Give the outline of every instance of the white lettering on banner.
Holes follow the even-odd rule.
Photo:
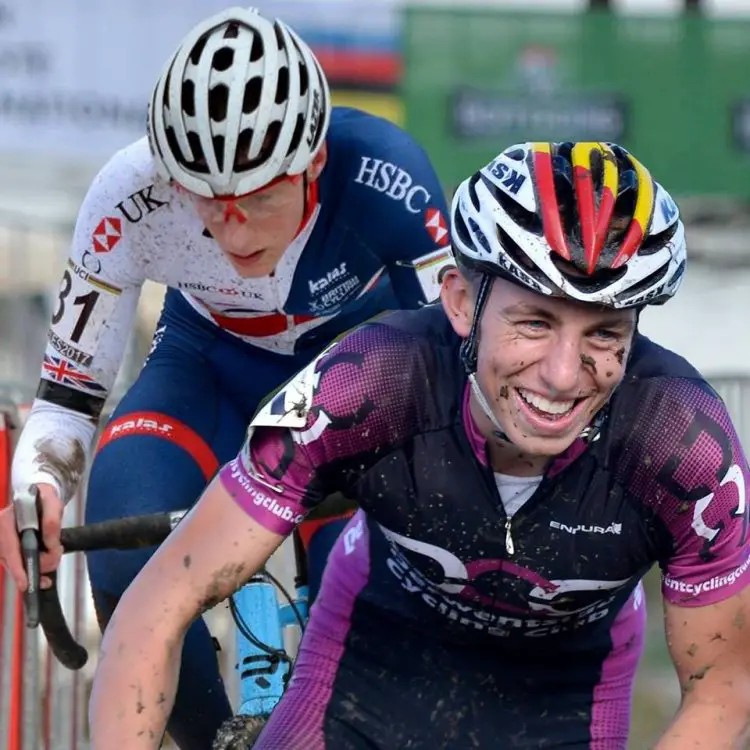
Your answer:
[[[386,195],[394,201],[402,201],[409,212],[416,214],[425,209],[431,198],[431,194],[421,185],[415,184],[410,174],[393,163],[364,156],[361,159],[360,171],[354,181],[359,184],[363,184]]]
[[[182,34],[179,29],[169,32],[168,14],[147,17],[125,4],[115,4],[107,8],[95,0],[81,0],[72,7],[56,3],[47,3],[42,14],[33,3],[11,0],[3,4],[2,35],[0,42],[0,139],[8,151],[42,152],[57,158],[82,157],[98,167],[103,159],[143,135],[148,92],[153,85],[155,75]],[[194,2],[187,10],[187,28],[205,16],[207,10]],[[87,40],[85,44],[73,43],[70,34],[59,31],[73,28]],[[136,58],[127,53],[136,38],[144,43],[141,52]]]
[[[705,592],[716,590],[735,583],[750,567],[750,555],[746,560],[733,570],[726,574],[714,576],[709,579],[695,583],[688,583],[684,581],[675,579],[669,575],[665,575],[663,579],[664,586],[669,589],[677,592],[694,596],[698,596]]]
[[[211,14],[227,7],[217,0],[162,0],[145,13],[137,3],[104,3],[99,0],[78,0],[74,3],[45,3],[41,14],[38,5],[28,0],[5,0],[0,7],[0,140],[7,151],[45,152],[58,158],[80,157],[87,160],[87,169],[99,167],[112,153],[143,136],[147,102],[158,72],[188,29]],[[368,28],[363,32],[359,2],[335,2],[335,13],[321,13],[309,4],[286,0],[259,0],[260,12],[282,17],[304,37],[324,22],[327,33],[356,30],[357,35],[391,33],[399,19],[393,0],[370,4],[367,9]],[[322,116],[324,101],[312,101],[310,127],[302,136],[306,140],[314,138]],[[139,43],[139,55],[131,54],[135,42]],[[85,39],[85,43],[75,43],[75,38]],[[65,32],[73,28],[77,37]]]
[[[580,532],[599,534],[613,534],[620,535],[622,530],[622,523],[613,523],[606,527],[591,525],[580,524],[575,526],[571,526],[555,521],[550,521],[549,527],[556,529],[575,535]]]
[[[304,514],[296,514],[293,509],[260,491],[252,484],[247,476],[241,470],[235,460],[231,464],[231,476],[235,479],[250,498],[255,506],[263,508],[269,511],[275,516],[285,521],[290,521],[296,524],[300,523],[304,518]]]

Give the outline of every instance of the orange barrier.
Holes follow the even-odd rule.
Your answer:
[[[30,631],[26,628],[22,595],[17,592],[10,576],[0,569],[0,749],[8,750],[79,750],[85,740],[83,699],[85,675],[83,671],[71,672],[61,666],[48,649],[41,631]],[[83,636],[85,580],[85,563],[82,556],[77,555],[61,564],[58,579],[63,607],[67,612],[74,636],[80,640]],[[0,508],[7,507],[11,497],[10,468],[15,428],[19,428],[28,408],[17,407],[6,398],[0,400]],[[83,515],[83,499],[78,495],[65,511],[70,523],[78,523]]]
[[[24,655],[26,642],[21,595],[15,591],[6,574],[0,572],[0,657],[0,672],[3,676],[2,683],[6,690],[0,693],[0,703],[6,706],[2,746],[11,750],[23,750]],[[12,452],[12,418],[9,414],[0,412],[0,508],[5,508],[10,501],[10,463]],[[7,679],[6,669],[10,673]]]

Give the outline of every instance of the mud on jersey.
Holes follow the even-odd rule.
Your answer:
[[[611,628],[628,597],[637,610],[638,582],[655,561],[662,567],[664,597],[676,605],[697,606],[715,603],[739,591],[750,579],[747,494],[748,466],[727,411],[719,397],[686,361],[638,335],[623,381],[611,399],[599,438],[589,445],[579,439],[551,464],[535,493],[511,519],[512,546],[507,545],[505,512],[485,456],[485,443],[470,415],[466,378],[458,356],[459,341],[438,306],[419,311],[394,313],[345,337],[288,384],[260,411],[241,454],[221,470],[223,485],[249,514],[269,529],[285,534],[330,492],[339,491],[357,499],[362,509],[344,536],[352,555],[332,556],[329,574],[359,602],[396,616],[406,627],[427,628],[456,640],[486,638],[498,644],[535,638],[535,647],[557,655],[573,651],[603,662],[612,647]],[[642,628],[642,618],[625,616],[618,626],[621,635]]]
[[[203,226],[185,193],[158,177],[145,137],[115,155],[94,180],[80,212],[54,315],[42,378],[86,391],[110,388],[121,360],[142,284],[149,280],[180,290],[200,314],[252,345],[287,354],[304,345],[306,333],[325,326],[329,340],[352,325],[351,311],[359,321],[389,307],[413,307],[438,295],[437,268],[448,259],[445,199],[435,174],[423,151],[406,133],[389,122],[356,110],[335,108],[328,137],[328,161],[317,183],[318,204],[303,230],[286,251],[272,277],[240,279]]]
[[[315,352],[342,332],[384,310],[416,307],[438,296],[440,269],[450,262],[445,200],[439,181],[423,150],[404,131],[387,121],[350,108],[334,108],[327,140],[328,160],[316,184],[317,203],[308,222],[282,257],[272,277],[240,279],[200,221],[185,193],[158,177],[145,137],[116,154],[94,179],[81,209],[58,295],[42,367],[40,390],[14,457],[13,486],[55,481],[67,492],[76,482],[64,480],[72,465],[83,464],[74,474],[80,478],[96,418],[116,377],[132,325],[142,284],[148,279],[180,291],[199,314],[246,345],[284,354]]]

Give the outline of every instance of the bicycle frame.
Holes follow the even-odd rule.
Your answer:
[[[236,645],[240,683],[240,703],[237,714],[242,716],[265,717],[269,715],[284,693],[290,675],[291,663],[283,663],[278,654],[285,651],[285,636],[290,628],[302,629],[308,618],[308,589],[305,557],[301,542],[295,533],[295,557],[298,572],[295,581],[295,596],[286,603],[279,603],[276,585],[262,575],[245,584],[234,596],[239,616],[252,627],[252,634],[265,648],[261,648],[246,637],[241,626],[236,628]]]

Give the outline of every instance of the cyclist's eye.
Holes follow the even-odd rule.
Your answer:
[[[519,325],[524,328],[532,332],[541,332],[547,330],[549,327],[549,322],[539,319],[532,319],[530,320],[525,320],[520,322]]]

